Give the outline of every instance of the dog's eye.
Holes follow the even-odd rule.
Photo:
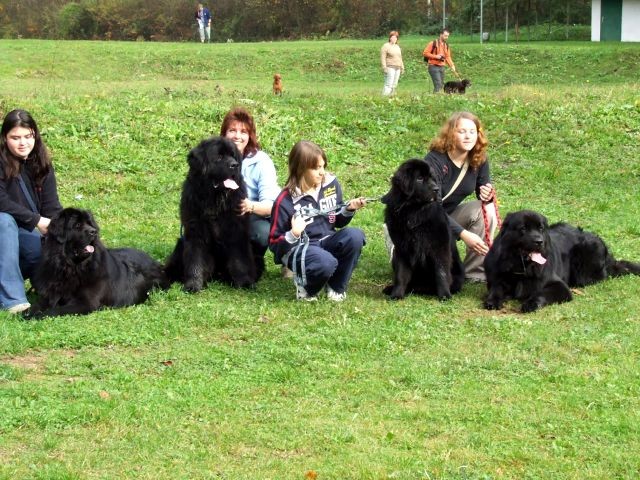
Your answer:
[[[420,176],[416,177],[416,182],[418,183],[422,183],[424,182],[424,178],[423,176]]]
[[[83,224],[79,222],[74,225],[74,229],[79,230],[81,230],[83,225],[81,225]]]

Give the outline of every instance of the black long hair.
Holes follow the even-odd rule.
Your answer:
[[[33,149],[26,160],[35,183],[36,187],[41,187],[44,179],[51,170],[52,164],[49,154],[42,140],[39,130],[35,121],[29,112],[19,109],[15,109],[7,114],[4,119],[0,133],[0,166],[4,171],[5,178],[14,178],[18,176],[20,172],[21,159],[15,157],[9,150],[7,143],[7,135],[14,127],[22,127],[31,130],[34,136],[35,141]]]

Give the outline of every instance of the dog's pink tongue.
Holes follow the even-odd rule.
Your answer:
[[[94,247],[91,245],[87,245],[84,250],[85,250],[85,252],[89,253],[93,253],[94,251]]]
[[[230,178],[224,181],[223,184],[226,188],[235,190],[239,188],[238,184],[232,179]]]
[[[541,265],[544,265],[547,261],[547,259],[537,252],[533,252],[529,254],[529,257],[532,261]]]

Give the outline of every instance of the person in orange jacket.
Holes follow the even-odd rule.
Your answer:
[[[453,72],[456,72],[455,64],[453,62],[447,40],[450,34],[448,28],[443,28],[440,33],[438,38],[428,43],[423,52],[424,59],[427,64],[429,73],[432,79],[434,86],[434,93],[439,92],[444,87],[445,65],[449,65]]]

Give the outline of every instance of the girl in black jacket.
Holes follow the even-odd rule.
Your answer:
[[[41,253],[41,235],[46,234],[50,219],[62,209],[58,198],[55,175],[49,155],[43,143],[36,123],[29,113],[23,110],[13,110],[5,116],[0,133],[0,308],[13,313],[23,312],[30,307],[25,294],[24,280],[32,275]]]

